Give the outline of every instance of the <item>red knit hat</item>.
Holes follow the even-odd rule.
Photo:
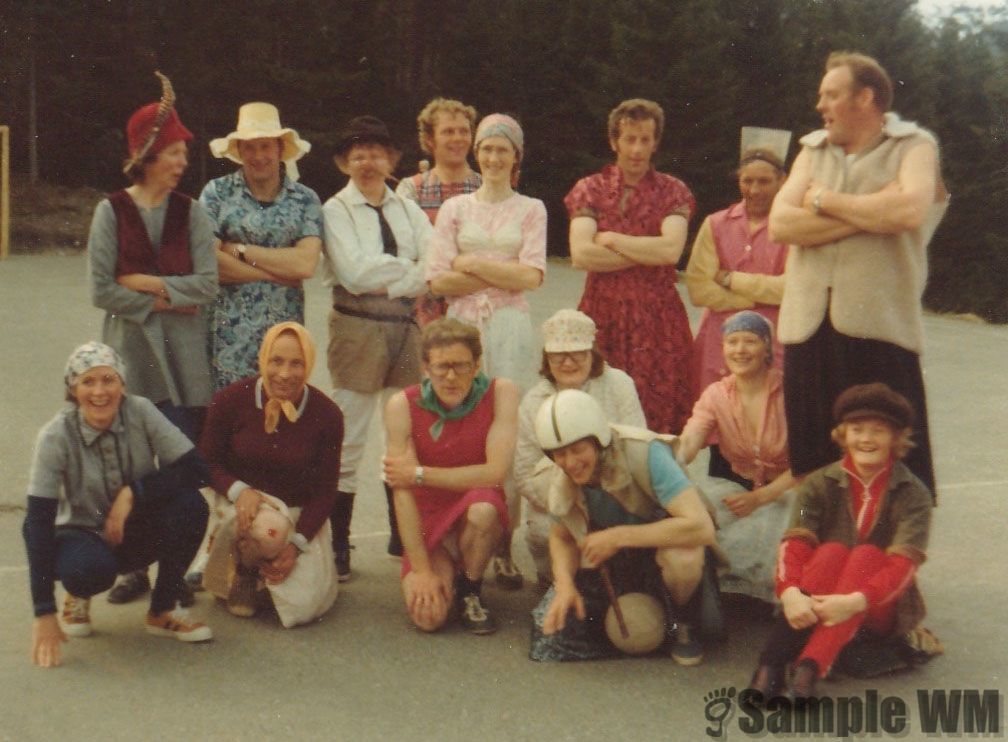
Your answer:
[[[136,110],[131,116],[126,127],[126,131],[130,156],[136,155],[137,151],[144,143],[155,123],[160,104],[156,102],[146,105]],[[144,155],[156,154],[169,145],[178,141],[189,141],[193,139],[193,135],[183,124],[179,118],[177,111],[173,108],[169,113],[156,138],[147,150]]]

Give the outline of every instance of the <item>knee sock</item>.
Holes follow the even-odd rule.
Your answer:
[[[338,492],[336,501],[331,512],[332,540],[334,551],[349,545],[349,537],[355,493]]]
[[[392,489],[387,483],[384,487],[387,501],[389,526],[390,530],[390,551],[393,545],[399,545],[399,550],[401,553],[401,542],[396,515],[394,503],[394,498]]]
[[[462,596],[472,594],[479,596],[482,588],[482,578],[477,580],[471,580],[464,572],[460,572],[456,579],[456,586],[457,594]]]

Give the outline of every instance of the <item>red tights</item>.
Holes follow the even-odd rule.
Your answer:
[[[872,545],[860,545],[851,549],[839,543],[827,543],[818,547],[809,562],[805,565],[800,583],[801,590],[810,595],[848,594],[859,590],[885,565],[887,557],[883,551]],[[891,631],[896,618],[896,600],[880,605],[875,605],[839,624],[832,626],[816,625],[798,660],[809,658],[815,661],[823,675],[862,625],[874,632],[885,635]]]

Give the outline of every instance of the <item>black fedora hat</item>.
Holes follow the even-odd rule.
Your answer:
[[[339,132],[336,139],[335,151],[336,155],[345,155],[354,145],[365,144],[378,144],[395,150],[399,150],[389,132],[387,125],[375,116],[365,115],[350,119]]]

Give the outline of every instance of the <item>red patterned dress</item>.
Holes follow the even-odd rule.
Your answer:
[[[437,415],[419,406],[420,386],[415,385],[405,390],[411,417],[412,439],[419,465],[450,468],[482,464],[486,463],[486,438],[494,419],[495,380],[493,380],[483,397],[468,415],[456,420],[445,420],[442,432],[436,441],[431,437],[430,428],[439,419]],[[420,519],[422,536],[428,552],[432,552],[460,518],[464,516],[470,505],[479,502],[489,502],[496,507],[503,529],[508,530],[508,516],[501,487],[474,488],[463,492],[418,485],[412,489]],[[401,575],[405,576],[410,570],[409,560],[404,556]]]
[[[689,417],[694,400],[691,357],[693,340],[685,308],[676,290],[677,272],[674,265],[660,266],[636,266],[613,272],[589,272],[579,309],[593,318],[598,327],[597,343],[610,365],[626,371],[634,380],[649,427],[653,431],[679,434]],[[663,219],[677,214],[689,219],[695,209],[694,196],[682,181],[652,169],[634,186],[625,185],[622,170],[614,165],[608,165],[601,172],[579,180],[564,199],[570,217],[588,216],[596,220],[599,231],[612,231],[633,236],[659,236]]]

